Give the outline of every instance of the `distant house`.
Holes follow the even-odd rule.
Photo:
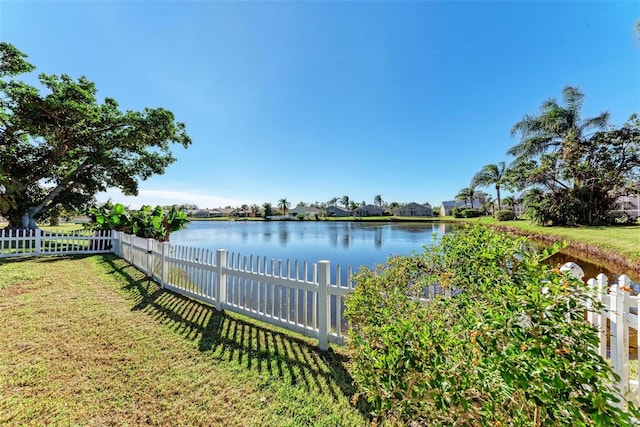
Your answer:
[[[231,211],[229,216],[238,218],[241,217],[246,217],[250,216],[250,212],[248,209],[236,208]]]
[[[192,216],[196,218],[209,218],[222,217],[223,215],[221,211],[217,209],[199,209],[201,210],[193,211],[190,216]]]
[[[330,217],[344,217],[349,216],[352,214],[349,210],[333,205],[332,206],[328,206],[325,211],[326,211],[326,215]]]
[[[431,207],[423,205],[413,202],[405,204],[405,205],[399,208],[394,211],[394,215],[398,216],[421,217],[428,217],[433,216],[433,211]]]
[[[193,217],[198,218],[208,218],[209,216],[209,211],[205,209],[200,209],[202,210],[198,210],[193,213]]]
[[[468,203],[463,202],[465,201],[442,201],[440,209],[440,216],[450,216],[451,212],[454,207],[464,208],[466,207],[471,208],[472,206]],[[474,209],[482,209],[482,204],[478,201],[474,199],[473,206]]]
[[[307,216],[313,216],[322,212],[322,210],[318,208],[311,206],[297,206],[294,208],[289,210],[288,213],[293,216],[297,216],[301,214]]]
[[[232,212],[236,209],[230,208],[221,208],[217,210],[222,213],[223,218],[224,217],[230,217],[232,216]]]
[[[613,212],[617,213],[623,213],[627,215],[632,218],[640,218],[640,195],[631,195],[629,196],[619,196],[616,201],[619,209],[618,209]]]
[[[352,215],[361,217],[372,216],[382,216],[383,212],[382,208],[370,204],[363,206],[357,208],[352,211]]]

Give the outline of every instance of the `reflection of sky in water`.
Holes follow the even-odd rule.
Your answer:
[[[385,262],[388,256],[422,251],[422,245],[428,245],[432,243],[434,233],[440,235],[450,229],[450,225],[440,224],[398,223],[375,223],[308,221],[303,222],[289,221],[266,221],[262,222],[240,221],[194,221],[189,224],[187,229],[171,234],[171,244],[215,250],[221,248],[245,255],[258,255],[270,258],[312,263],[325,259],[344,267],[351,266],[356,268],[362,265],[372,266]]]
[[[423,246],[432,244],[434,234],[441,235],[453,229],[454,225],[441,223],[381,223],[325,221],[194,221],[188,224],[188,228],[171,234],[171,244],[214,250],[223,248],[236,253],[286,260],[313,263],[325,259],[331,261],[332,266],[339,265],[345,270],[348,265],[356,269],[361,265],[374,266],[385,262],[389,255],[409,254],[413,251],[420,252]],[[614,281],[618,276],[604,268],[562,253],[549,261],[556,265],[571,261],[578,263],[586,273],[585,280],[593,277],[602,272]]]

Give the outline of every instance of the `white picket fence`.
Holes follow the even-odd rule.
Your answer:
[[[276,260],[258,256],[245,256],[222,249],[215,251],[172,245],[117,232],[113,233],[113,247],[114,253],[132,264],[159,283],[166,289],[213,305],[219,310],[229,310],[318,339],[320,349],[327,349],[329,342],[343,344],[348,325],[343,317],[344,298],[354,287],[349,279],[352,273],[350,267],[346,272],[347,280],[343,281],[341,266],[334,266],[334,284],[331,279],[331,261],[322,260],[310,265],[306,262]]]
[[[631,282],[629,277],[625,275],[619,276],[617,283],[609,284],[607,276],[600,274],[595,278],[591,278],[586,282],[602,306],[601,312],[593,311],[593,307],[588,307],[587,320],[598,329],[599,339],[598,352],[604,359],[609,359],[614,372],[619,376],[618,389],[623,397],[637,405],[640,401],[640,366],[637,373],[633,378],[630,374],[630,347],[635,347],[635,359],[637,364],[639,360],[638,353],[640,346],[640,296],[632,294]],[[633,344],[630,340],[631,330],[635,330],[635,338]],[[618,402],[621,407],[625,402]]]
[[[343,317],[344,297],[353,290],[350,267],[346,272],[347,280],[343,281],[340,266],[335,266],[332,279],[331,263],[325,259],[312,264],[270,259],[259,256],[245,256],[222,249],[215,251],[172,245],[117,232],[97,233],[81,231],[65,233],[0,231],[0,257],[109,253],[113,253],[127,261],[156,281],[164,288],[185,296],[214,305],[219,310],[230,310],[317,339],[322,350],[327,349],[329,342],[343,344],[348,325]],[[587,282],[603,308],[598,313],[588,309],[587,320],[598,329],[600,338],[597,350],[602,357],[609,359],[613,369],[619,376],[618,388],[627,401],[640,402],[640,373],[632,378],[629,373],[630,347],[630,330],[636,330],[635,348],[640,347],[640,317],[640,296],[632,296],[629,277],[623,275],[611,286],[603,273]],[[584,275],[581,268],[572,262],[562,267],[581,279]],[[431,289],[429,295],[438,293],[438,289]]]
[[[22,256],[59,255],[89,254],[106,253],[111,252],[112,236],[111,231],[95,232],[88,230],[80,230],[65,232],[50,232],[42,230],[20,230],[0,229],[0,258]]]

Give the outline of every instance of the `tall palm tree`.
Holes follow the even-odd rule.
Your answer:
[[[340,202],[344,205],[346,209],[348,209],[350,200],[349,196],[345,195],[340,199]]]
[[[378,207],[382,207],[383,202],[382,197],[381,195],[376,195],[374,198],[374,205]]]
[[[505,171],[506,169],[505,162],[500,162],[497,164],[489,164],[484,166],[472,179],[472,185],[476,186],[485,187],[495,185],[496,193],[497,193],[498,209],[500,209],[501,203],[500,190],[505,178]]]
[[[606,128],[610,113],[604,112],[597,116],[584,119],[580,118],[580,111],[583,103],[584,95],[577,87],[566,86],[563,90],[563,105],[561,105],[553,98],[544,102],[541,107],[541,114],[536,116],[526,115],[511,128],[512,137],[519,133],[521,137],[520,142],[508,150],[507,154],[515,156],[517,162],[531,159],[548,152],[558,152],[562,154],[562,159],[569,164],[576,161],[588,140],[588,131],[593,130],[601,130]]]
[[[471,204],[471,208],[473,208],[473,205],[475,193],[475,188],[473,187],[466,187],[462,189],[461,189],[457,195],[456,194],[455,199],[460,201],[464,201],[465,205],[466,208],[468,200]]]
[[[329,199],[327,203],[328,206],[331,206],[336,204],[338,200],[338,198],[336,197],[332,197],[334,198]]]
[[[286,217],[287,211],[287,210],[291,205],[291,203],[285,198],[283,198],[278,201],[278,207],[283,210],[283,213]]]

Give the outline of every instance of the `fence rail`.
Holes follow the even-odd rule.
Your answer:
[[[129,235],[119,232],[113,232],[113,249],[115,254],[123,258],[160,283],[162,287],[175,292],[213,305],[220,310],[229,310],[317,339],[321,349],[327,349],[329,342],[343,344],[348,325],[343,316],[345,296],[354,289],[350,279],[352,272],[350,268],[346,271],[347,283],[342,284],[342,271],[339,265],[332,271],[330,261],[322,260],[312,264],[288,260],[277,260],[259,256],[249,256],[220,249],[216,251],[171,245]],[[336,282],[331,283],[332,272]]]
[[[67,232],[51,232],[40,230],[22,230],[0,229],[0,258],[22,256],[89,254],[106,253],[111,252],[112,236],[112,231],[95,232],[88,230],[79,230]]]
[[[350,268],[346,271],[347,283],[342,283],[342,272],[338,264],[332,272],[331,262],[324,260],[312,264],[270,259],[259,256],[246,256],[221,249],[215,251],[172,245],[113,231],[97,233],[85,231],[62,233],[35,231],[0,230],[0,258],[24,256],[112,253],[124,259],[156,281],[165,289],[214,305],[218,310],[229,310],[318,339],[320,349],[327,349],[329,342],[342,344],[348,327],[343,317],[344,299],[354,288]],[[631,347],[635,349],[634,359],[640,346],[640,297],[632,294],[630,278],[625,275],[619,277],[617,283],[609,284],[607,277],[602,274],[586,282],[603,308],[599,311],[587,306],[587,319],[598,331],[600,339],[597,351],[604,359],[609,359],[614,371],[620,377],[617,386],[627,401],[640,402],[640,372],[631,379],[629,364]],[[577,264],[569,263],[562,267],[581,279],[585,275]],[[432,296],[442,291],[435,288],[426,293]]]
[[[633,348],[636,361],[640,361],[637,354],[640,347],[640,319],[638,315],[640,311],[640,297],[632,294],[631,282],[628,276],[623,275],[618,278],[617,283],[609,284],[607,276],[600,274],[595,278],[589,279],[587,283],[602,306],[601,310],[588,310],[586,319],[598,330],[599,338],[598,352],[604,359],[609,359],[614,372],[619,376],[618,389],[625,398],[637,405],[640,401],[640,368],[634,378],[630,374],[630,352]],[[631,335],[635,335],[633,343],[630,339]],[[619,402],[620,407],[625,402]]]

